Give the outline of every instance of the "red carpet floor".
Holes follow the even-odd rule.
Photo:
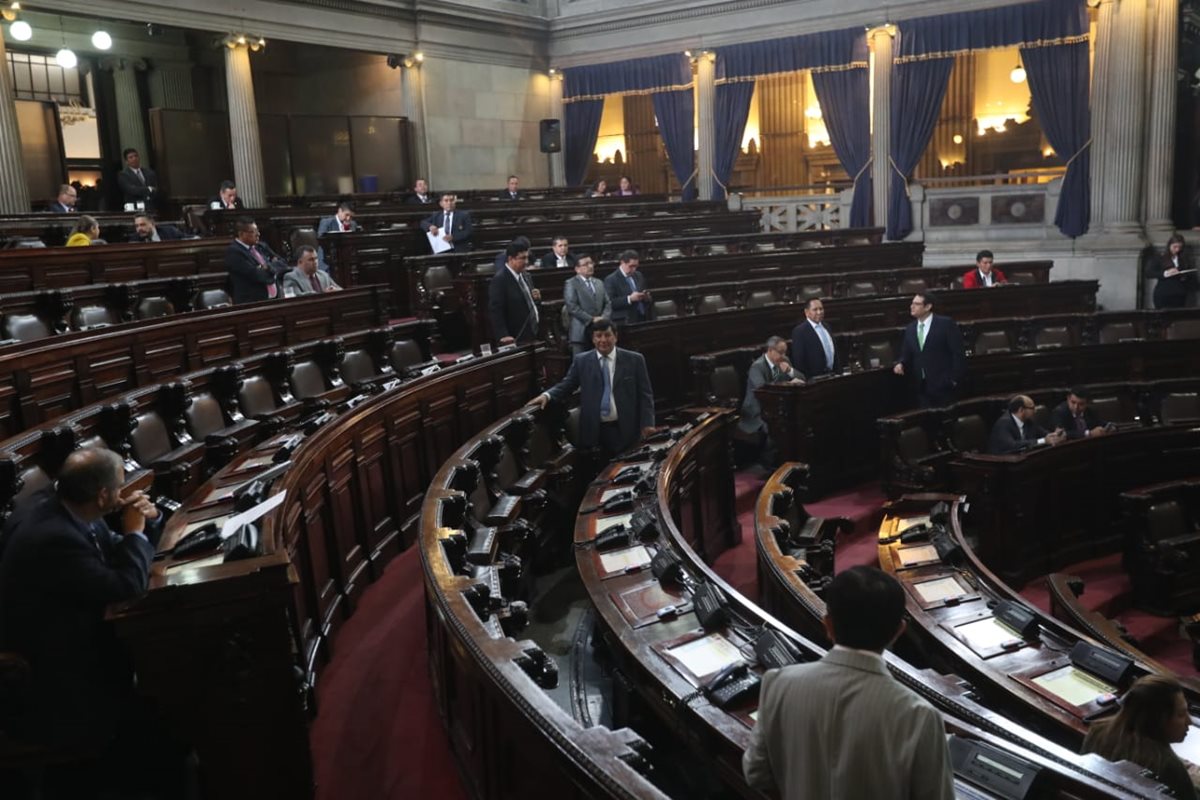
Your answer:
[[[367,589],[356,611],[338,636],[338,652],[317,681],[319,712],[310,735],[319,800],[414,800],[418,798],[465,800],[468,796],[461,784],[441,719],[434,704],[427,669],[423,590],[419,553],[412,547],[392,562],[381,578]]]

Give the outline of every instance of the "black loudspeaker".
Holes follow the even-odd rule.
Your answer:
[[[557,153],[561,151],[561,121],[558,119],[542,119],[540,122],[540,150],[544,153]]]

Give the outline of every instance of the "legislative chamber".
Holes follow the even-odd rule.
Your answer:
[[[18,800],[291,800],[550,797],[602,799],[948,797],[1009,800],[1196,797],[1200,789],[1200,148],[1200,1],[1099,0],[695,3],[684,0],[258,0],[191,8],[165,0],[0,2],[0,797]]]

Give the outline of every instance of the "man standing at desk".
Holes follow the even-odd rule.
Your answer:
[[[953,402],[966,373],[965,354],[962,338],[957,324],[950,318],[933,314],[934,296],[929,292],[915,294],[909,306],[914,321],[905,328],[899,361],[892,367],[895,374],[908,377],[910,385],[915,391],[920,407],[934,407],[947,405]]]
[[[806,319],[794,328],[791,335],[791,363],[806,379],[833,373],[837,358],[833,338],[823,324],[824,312],[823,301],[818,297],[809,297],[805,304],[804,311]]]
[[[588,254],[581,254],[575,264],[576,275],[564,283],[564,311],[568,319],[568,338],[573,354],[579,354],[589,349],[591,338],[591,325],[607,317],[611,311],[611,304],[602,284],[593,277],[594,264],[592,256]]]
[[[612,272],[603,282],[610,299],[612,308],[612,321],[618,325],[634,324],[647,321],[653,317],[650,294],[646,287],[646,278],[638,271],[639,255],[636,250],[626,250],[619,255],[619,269]]]
[[[451,245],[451,250],[457,252],[467,251],[471,249],[472,221],[469,212],[456,210],[456,198],[454,194],[446,193],[441,196],[440,203],[442,210],[431,215],[420,223],[420,228],[427,233],[440,238]]]
[[[834,646],[820,661],[768,671],[762,679],[757,721],[743,759],[743,773],[749,785],[766,792],[776,792],[785,800],[811,800],[865,798],[921,798],[925,800],[951,800],[955,797],[950,758],[941,715],[927,702],[892,677],[881,654],[904,632],[905,593],[898,581],[874,567],[857,566],[838,574],[826,589],[824,627]]]
[[[118,186],[122,192],[124,204],[133,204],[135,208],[137,203],[143,203],[141,211],[154,212],[158,197],[158,184],[156,172],[148,167],[142,166],[139,152],[133,148],[128,148],[123,151],[125,166],[117,177]]]
[[[598,449],[606,461],[636,444],[640,439],[653,431],[655,419],[653,391],[643,356],[639,353],[617,348],[617,334],[611,320],[602,319],[593,324],[592,340],[595,349],[575,355],[565,379],[532,400],[531,404],[544,408],[549,400],[566,401],[577,388],[581,391],[578,442],[580,448]]]
[[[537,338],[539,327],[539,313],[536,303],[541,297],[539,291],[531,286],[525,272],[528,260],[528,247],[515,241],[506,248],[507,263],[503,269],[498,270],[490,282],[488,304],[493,337],[501,345],[533,341]]]

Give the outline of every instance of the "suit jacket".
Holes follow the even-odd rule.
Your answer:
[[[312,286],[309,276],[297,267],[292,269],[284,275],[282,285],[284,293],[289,290],[298,295],[303,294],[316,293]],[[340,288],[336,282],[327,273],[317,270],[314,274],[323,292],[331,288]]]
[[[654,401],[653,392],[643,356],[636,352],[614,347],[615,360],[612,395],[617,411],[617,420],[622,450],[627,449],[639,441],[642,429],[654,426]],[[601,405],[604,379],[600,367],[598,351],[590,350],[575,356],[565,378],[546,392],[555,400],[566,401],[578,387],[581,393],[578,446],[592,448],[600,445]]]
[[[117,179],[118,185],[122,193],[124,203],[144,202],[147,211],[152,209],[156,198],[158,183],[156,172],[144,165],[141,169],[143,178],[139,179],[131,168],[126,167],[118,174]]]
[[[225,252],[224,260],[232,302],[237,304],[269,300],[268,285],[275,283],[278,277],[286,269],[286,265],[264,242],[259,242],[256,247],[267,262],[266,266],[261,266],[248,249],[237,240],[231,241]]]
[[[653,319],[653,309],[651,300],[642,301],[642,310],[638,310],[638,304],[628,302],[628,296],[631,292],[627,278],[618,267],[604,279],[604,285],[610,299],[612,308],[612,320],[619,325],[639,323]],[[638,291],[646,291],[646,278],[639,269],[631,275]]]
[[[115,535],[102,520],[87,526],[71,514],[52,493],[47,492],[26,499],[35,505],[24,511],[8,538],[0,566],[0,648],[19,652],[32,664],[33,692],[28,734],[57,742],[86,740],[92,744],[111,735],[118,707],[132,691],[132,665],[104,616],[106,605],[135,598],[145,592],[154,549],[146,537]]]
[[[611,302],[602,282],[593,277],[591,283],[594,290],[589,290],[580,276],[575,275],[564,283],[564,314],[568,320],[568,342],[588,344],[587,331],[594,317],[608,316],[611,312]]]
[[[820,338],[810,322],[806,319],[793,328],[791,335],[790,358],[792,366],[808,379],[836,371],[840,354],[834,341],[834,360],[833,371],[827,366],[826,357]],[[826,329],[832,341],[834,336]]]
[[[321,218],[316,231],[318,238],[330,233],[339,233],[344,232],[335,215],[330,216]],[[357,221],[351,219],[350,232],[360,231],[361,227]]]
[[[967,289],[976,288],[986,288],[986,283],[981,272],[977,268],[969,271],[963,275],[963,288]],[[993,267],[991,272],[993,285],[1007,282],[1002,271]]]
[[[489,297],[488,306],[493,336],[496,341],[511,335],[518,343],[536,340],[539,327],[525,294],[510,270],[505,267],[498,270],[489,283]],[[527,278],[523,278],[532,293],[532,287]]]
[[[559,268],[557,265],[557,256],[552,250],[539,259],[539,267],[543,269],[554,269]],[[576,266],[577,260],[576,256],[568,252],[565,257],[568,267],[573,269]]]
[[[819,661],[768,671],[763,677],[756,725],[742,761],[746,781],[753,787],[769,792],[777,789],[783,800],[856,800],[866,798],[949,800],[954,797],[952,769],[941,716],[932,706],[892,678],[882,660],[858,651],[834,648]]]
[[[219,195],[209,198],[208,205],[208,209],[218,209],[216,210],[226,209],[224,202]],[[233,210],[239,210],[244,208],[244,204],[241,197],[236,197],[233,204]]]
[[[1083,438],[1087,434],[1078,430],[1075,419],[1065,400],[1053,409],[1051,418],[1054,428],[1062,429],[1066,434],[1067,438],[1072,439]],[[1084,412],[1082,416],[1087,430],[1106,424],[1090,406]]]
[[[473,227],[473,223],[469,212],[462,210],[454,210],[452,220],[452,229],[450,233],[452,238],[452,249],[456,251],[470,250]],[[442,209],[424,219],[420,224],[421,230],[427,233],[431,227],[436,226],[439,230],[439,235],[445,235],[444,227],[445,213]]]
[[[519,192],[511,193],[506,189],[499,192],[496,199],[508,201],[517,201],[526,199],[525,195]]]
[[[790,380],[793,376],[778,370],[776,375],[772,377],[771,366],[767,363],[765,355],[754,360],[750,366],[747,375],[747,384],[745,396],[741,408],[741,416],[738,424],[740,429],[747,433],[754,433],[766,429],[766,425],[761,416],[761,405],[754,391],[765,384],[776,382],[784,382]]]
[[[1048,435],[1046,431],[1038,425],[1032,419],[1024,424],[1023,429],[1019,429],[1017,423],[1014,419],[1012,414],[1006,410],[994,424],[989,438],[988,449],[988,454],[1006,454],[1020,452],[1036,445],[1038,439]]]
[[[1168,269],[1174,268],[1175,264],[1169,256],[1165,254],[1152,263],[1147,271],[1148,276],[1157,278],[1152,297],[1155,308],[1181,308],[1185,306],[1188,294],[1197,287],[1197,273],[1167,277],[1163,277],[1163,273]],[[1178,269],[1187,270],[1194,266],[1190,261],[1186,250],[1180,255]]]
[[[75,209],[64,205],[55,200],[50,203],[48,207],[48,210],[53,213],[75,213]]]
[[[952,402],[966,374],[965,352],[960,330],[952,319],[934,314],[930,316],[923,349],[919,346],[916,319],[905,328],[899,361],[904,365],[905,374],[917,393],[923,405],[929,406],[944,405]]]
[[[411,193],[406,198],[404,202],[408,204],[424,205],[431,204],[435,202],[431,194],[426,194],[424,199],[415,193]]]
[[[154,226],[160,241],[164,241],[181,240],[187,238],[179,229],[172,225],[166,224]],[[128,241],[132,243],[142,243],[151,242],[151,239],[143,239],[135,232],[129,236]]]

